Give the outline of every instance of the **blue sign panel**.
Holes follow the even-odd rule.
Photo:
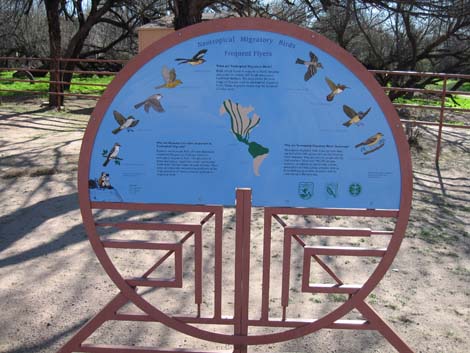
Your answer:
[[[93,201],[189,204],[213,204],[234,205],[234,190],[241,186],[253,189],[253,206],[398,209],[401,190],[400,165],[394,138],[386,117],[371,93],[359,78],[333,55],[307,42],[281,34],[257,30],[231,30],[207,34],[189,39],[169,48],[155,56],[135,72],[115,96],[104,115],[93,145],[89,179],[90,197]]]

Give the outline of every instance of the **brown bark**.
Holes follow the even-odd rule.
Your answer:
[[[207,5],[205,1],[199,0],[174,0],[174,26],[175,30],[176,30],[198,23],[202,21],[202,13],[204,9]]]
[[[61,56],[61,40],[60,19],[60,15],[59,11],[60,7],[60,0],[46,0],[44,1],[48,23],[50,54],[50,57],[55,60],[51,64],[50,81],[61,81],[60,76],[61,76],[57,69],[60,69],[58,60]],[[59,107],[63,105],[63,88],[61,84],[51,82],[49,86],[49,92],[53,92],[56,94],[49,94],[49,106]]]

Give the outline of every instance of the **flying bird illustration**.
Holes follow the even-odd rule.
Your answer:
[[[207,49],[203,49],[198,52],[191,58],[176,58],[175,61],[179,61],[179,65],[187,63],[194,66],[197,65],[199,65],[205,62],[206,60],[203,58],[205,54],[207,51]]]
[[[113,111],[113,114],[116,121],[119,125],[119,127],[113,130],[111,133],[116,134],[123,130],[127,129],[129,132],[130,128],[131,128],[136,126],[139,122],[139,120],[135,119],[132,115],[126,118],[120,113],[117,111]]]
[[[357,148],[363,146],[371,147],[377,144],[381,140],[384,135],[380,132],[379,132],[363,141],[355,146],[355,148]]]
[[[108,154],[104,163],[103,164],[104,167],[107,166],[111,159],[116,159],[118,155],[120,149],[120,145],[119,143],[115,143],[112,148],[110,152]]]
[[[325,79],[331,91],[326,97],[327,101],[331,101],[333,100],[335,96],[343,92],[348,87],[342,84],[336,84],[331,80],[327,77]]]
[[[297,57],[296,64],[301,64],[307,66],[307,70],[304,76],[304,80],[307,81],[316,74],[318,69],[323,67],[323,65],[318,61],[318,57],[313,53],[309,51],[310,61],[306,61],[298,58]]]
[[[165,66],[163,66],[162,71],[162,75],[165,83],[159,86],[155,87],[156,89],[165,88],[174,88],[181,84],[183,82],[182,81],[176,78],[176,72],[174,68],[170,69],[169,69]]]
[[[349,127],[353,124],[357,124],[358,123],[368,114],[371,109],[372,108],[368,108],[365,112],[360,111],[356,113],[356,111],[350,107],[346,105],[343,105],[343,110],[348,117],[350,118],[347,122],[343,123],[343,126]]]
[[[148,97],[147,99],[135,105],[135,109],[139,109],[142,106],[144,106],[144,110],[148,113],[150,109],[151,108],[155,110],[157,112],[164,112],[164,108],[162,107],[161,100],[163,96],[161,94],[157,93]]]

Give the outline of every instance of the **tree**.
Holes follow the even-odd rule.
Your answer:
[[[229,13],[229,15],[266,17],[288,21],[310,28],[328,37],[350,52],[369,68],[395,70],[423,70],[453,72],[467,72],[470,68],[470,31],[470,2],[463,0],[426,1],[335,0],[275,0],[269,1],[241,0],[90,0],[3,0],[0,5],[0,27],[6,31],[0,31],[4,53],[11,54],[11,43],[15,40],[16,48],[26,55],[36,50],[34,45],[27,45],[27,42],[42,42],[9,29],[24,28],[26,20],[17,21],[19,14],[31,14],[42,6],[48,25],[49,57],[71,59],[97,56],[117,50],[123,42],[127,51],[135,45],[135,28],[166,15],[171,10],[174,15],[174,28],[178,29],[202,21],[203,12]],[[399,79],[384,76],[381,83],[402,86],[421,87],[429,82],[411,77]],[[60,96],[50,96],[50,104],[55,105],[63,103]],[[73,72],[74,62],[70,61],[60,69]],[[63,86],[54,83],[50,92],[62,92]],[[60,81],[59,77],[51,70],[52,81]],[[62,78],[69,83],[72,74],[67,74]]]
[[[262,1],[250,0],[227,0],[223,1],[209,0],[169,0],[170,8],[174,15],[174,26],[175,30],[198,23],[202,21],[202,16],[205,11],[211,11],[216,13],[220,13],[224,12],[230,15],[261,17],[267,15],[266,7],[270,5],[264,5]],[[281,0],[276,2],[280,4]]]
[[[56,60],[61,57],[61,38],[60,15],[61,0],[44,0],[48,25],[50,55],[50,57]],[[49,91],[56,94],[49,94],[49,105],[52,106],[58,107],[63,105],[63,96],[60,94],[63,93],[62,85],[58,83],[61,79],[58,71],[51,67],[50,76],[50,82],[51,80]],[[58,65],[56,61],[54,65]]]
[[[135,28],[145,21],[160,17],[166,12],[167,6],[165,0],[142,0],[136,1],[124,0],[20,0],[10,2],[15,4],[16,8],[21,8],[24,14],[30,14],[32,10],[43,3],[45,9],[48,26],[49,46],[49,56],[53,59],[63,58],[68,59],[73,59],[105,52],[134,33]],[[75,66],[75,61],[65,61],[64,65],[58,67],[55,60],[50,72],[51,82],[50,91],[58,94],[50,94],[49,101],[50,106],[60,106],[63,102],[63,95],[64,87],[59,81],[71,82],[72,72]],[[112,38],[100,48],[96,47],[84,53],[87,39],[97,24],[105,24],[116,28],[121,32],[116,32],[117,36]],[[65,21],[73,23],[75,30],[66,43],[62,48],[62,26]],[[63,69],[65,73],[61,78],[55,68]]]
[[[0,4],[0,49],[2,54],[8,56],[14,54],[15,50],[13,44],[17,26],[17,21],[13,21],[16,19],[17,10],[14,2],[10,1],[6,1],[1,3]]]
[[[470,43],[470,4],[467,0],[453,1],[399,1],[343,0],[325,2],[300,0],[309,10],[310,15],[313,19],[311,28],[335,41],[358,58],[367,68],[408,71],[432,71],[453,73],[466,72],[470,69],[470,46],[464,43]],[[423,87],[429,83],[431,79],[421,79],[415,76],[386,76],[381,78],[382,85],[390,84],[401,87]],[[404,93],[390,92],[392,99]]]

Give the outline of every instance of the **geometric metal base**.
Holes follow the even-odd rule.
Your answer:
[[[99,353],[171,353],[175,352],[196,353],[230,353],[235,352],[230,350],[217,351],[205,350],[187,350],[189,349],[164,350],[153,347],[142,347],[115,345],[100,345],[84,344],[82,343],[97,330],[107,321],[128,321],[143,322],[141,321],[153,322],[149,315],[145,314],[118,314],[120,308],[126,305],[130,301],[120,292],[116,297],[111,300],[98,314],[87,322],[57,353],[71,353],[76,352]],[[355,308],[363,315],[366,320],[337,320],[326,329],[377,330],[399,353],[413,353],[412,349],[408,346],[388,324],[381,319],[374,309],[370,307],[367,303],[363,302]]]
[[[295,214],[306,215],[312,212],[333,212],[320,210],[268,208],[264,209],[264,226],[262,302],[261,319],[254,319],[249,316],[250,258],[251,193],[250,189],[236,189],[235,271],[234,294],[234,315],[230,318],[222,317],[220,307],[221,298],[222,216],[222,209],[208,209],[208,215],[198,224],[144,224],[133,222],[121,222],[114,226],[124,229],[142,229],[165,230],[169,227],[190,232],[177,243],[163,243],[109,240],[99,241],[103,247],[168,250],[167,255],[163,257],[141,277],[127,280],[129,286],[127,291],[120,287],[120,292],[94,317],[79,330],[57,353],[87,352],[92,353],[165,353],[174,352],[197,353],[218,353],[222,351],[207,351],[182,349],[164,350],[153,347],[144,347],[86,344],[83,343],[107,321],[150,322],[161,322],[161,319],[146,310],[138,312],[120,312],[120,309],[130,302],[137,304],[134,296],[136,287],[146,285],[151,281],[154,286],[171,286],[182,287],[182,244],[195,234],[195,262],[196,292],[201,290],[202,247],[201,242],[202,226],[215,215],[216,231],[216,264],[214,270],[218,273],[214,292],[218,308],[214,317],[202,317],[199,309],[196,317],[175,318],[178,324],[193,323],[223,325],[233,325],[235,331],[230,335],[223,335],[203,330],[202,340],[224,343],[233,346],[233,350],[224,352],[247,353],[249,345],[259,345],[284,341],[311,334],[317,330],[331,329],[373,330],[378,332],[400,353],[414,353],[411,349],[398,335],[364,300],[374,287],[366,283],[362,286],[343,283],[340,277],[319,257],[324,256],[369,256],[381,258],[381,263],[390,264],[393,257],[386,257],[388,250],[353,247],[308,246],[299,235],[314,236],[321,234],[327,236],[370,236],[374,234],[390,235],[388,231],[371,230],[367,228],[349,228],[319,227],[307,228],[289,227],[278,214]],[[296,320],[289,319],[286,314],[289,303],[289,280],[292,238],[303,248],[302,253],[303,258],[302,291],[308,293],[340,293],[349,295],[347,302],[334,311],[320,319]],[[282,318],[272,318],[269,314],[269,295],[271,227],[271,219],[277,220],[284,230],[281,295]],[[172,281],[151,280],[147,277],[171,254],[175,255],[175,275]],[[309,283],[312,258],[330,275],[336,283],[327,284],[317,283],[313,284]],[[269,335],[249,336],[249,326],[284,327],[287,331]],[[333,211],[346,216],[377,216],[381,217],[394,216],[382,211],[365,211],[337,210]],[[364,317],[360,320],[340,319],[355,309]],[[94,223],[98,226],[113,226],[106,223]],[[199,303],[203,300],[200,294],[195,303]]]

